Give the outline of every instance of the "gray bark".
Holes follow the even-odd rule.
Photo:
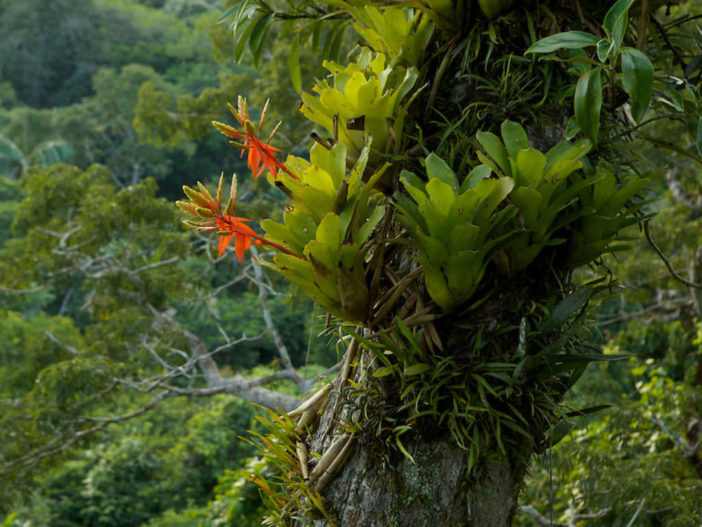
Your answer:
[[[489,527],[503,527],[511,525],[524,470],[513,466],[509,460],[498,457],[483,464],[478,470],[479,475],[470,478],[466,476],[467,452],[458,447],[449,435],[425,438],[417,434],[406,445],[416,463],[401,455],[391,463],[383,460],[373,446],[358,442],[346,466],[325,495],[331,514],[337,518],[339,527],[432,527],[436,526]],[[313,525],[320,527],[329,525],[325,520],[317,520]]]
[[[472,469],[472,475],[467,473],[469,452],[459,447],[446,429],[421,423],[401,437],[403,444],[414,459],[414,463],[395,448],[388,448],[385,438],[375,437],[375,430],[365,429],[355,436],[349,455],[342,468],[322,493],[325,500],[325,509],[334,522],[319,518],[311,523],[316,527],[507,527],[511,525],[526,470],[524,462],[517,459],[528,459],[532,452],[524,451],[510,460],[500,453],[496,443],[493,452],[481,453],[482,462]],[[342,432],[335,423],[359,420],[360,412],[338,403],[340,388],[338,378],[324,412],[310,442],[309,449],[322,455]],[[358,371],[353,377],[355,381],[362,381],[362,372]],[[294,523],[299,527],[310,523]]]

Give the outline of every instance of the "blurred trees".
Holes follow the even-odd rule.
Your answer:
[[[225,104],[237,93],[249,93],[252,107],[274,96],[273,112],[285,113],[286,150],[298,149],[310,129],[302,118],[289,115],[299,100],[288,78],[289,45],[283,37],[257,69],[228,62],[235,50],[218,2],[202,0],[53,2],[0,0],[0,233],[0,462],[3,467],[33,451],[42,457],[3,473],[1,514],[18,511],[16,524],[29,520],[35,525],[258,525],[261,511],[256,487],[246,480],[244,467],[267,470],[237,438],[253,425],[251,407],[224,394],[203,400],[208,384],[193,355],[192,334],[213,356],[221,379],[248,380],[283,373],[279,355],[260,312],[259,289],[286,292],[274,277],[259,285],[249,280],[253,268],[236,266],[230,257],[214,263],[208,241],[180,230],[180,215],[168,201],[181,196],[180,185],[244,169],[238,153],[210,131],[210,119],[225,120]],[[695,377],[701,354],[695,291],[674,281],[658,257],[640,240],[634,252],[606,260],[628,289],[623,299],[604,304],[599,320],[609,350],[635,353],[629,362],[591,368],[570,402],[574,409],[608,403],[615,408],[573,420],[574,429],[551,452],[551,484],[548,457],[539,460],[522,503],[538,513],[518,515],[519,525],[539,525],[553,504],[555,521],[566,522],[574,516],[600,515],[579,525],[625,525],[636,515],[636,525],[692,525],[698,518],[699,477],[692,423],[702,414],[700,388]],[[657,150],[646,150],[646,164],[665,167],[650,191],[659,213],[651,226],[653,236],[678,273],[694,281],[700,243],[699,162],[660,143]],[[311,379],[338,359],[332,345],[315,335],[323,329],[310,303],[270,293],[269,306],[295,367],[310,362],[307,377]],[[693,100],[700,82],[680,85],[672,76],[680,58],[669,55],[670,76],[658,79],[659,96],[678,111]],[[282,196],[256,182],[242,187],[250,211],[269,212]],[[647,134],[663,141],[685,136],[686,123],[648,124]],[[274,378],[269,387],[299,396],[293,382]],[[702,52],[692,49],[682,58],[693,72]],[[457,98],[468,89],[489,90],[468,79],[453,92]],[[170,391],[155,403],[153,383],[168,383]],[[303,80],[319,75],[302,56]],[[675,17],[660,19],[675,41]],[[699,2],[689,2],[690,17],[699,14]],[[80,432],[96,427],[98,433],[84,439]],[[136,408],[144,417],[126,418]]]

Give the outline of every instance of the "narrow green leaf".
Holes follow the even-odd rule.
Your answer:
[[[596,46],[599,40],[596,36],[589,33],[578,31],[570,31],[552,35],[544,38],[531,45],[524,54],[533,53],[551,53],[559,49],[581,49],[588,46]]]
[[[289,70],[292,84],[296,93],[300,94],[302,90],[301,83],[301,72],[299,56],[299,35],[297,35],[291,44],[289,59]]]
[[[217,21],[217,23],[220,23],[227,19],[236,12],[242,7],[242,2],[238,2],[228,9],[221,15]]]
[[[555,306],[552,312],[551,319],[544,329],[545,332],[558,329],[570,319],[574,317],[586,304],[589,300],[593,292],[592,288],[586,286],[578,289]]]
[[[399,438],[399,436],[395,435],[395,440],[398,447],[405,456],[414,464],[417,464],[412,456],[406,449],[402,443]]]
[[[372,375],[377,378],[385,377],[386,376],[391,375],[395,372],[395,368],[393,367],[382,367],[375,371]]]
[[[249,47],[254,59],[254,66],[257,67],[259,63],[260,56],[263,49],[263,43],[270,27],[270,22],[272,18],[273,14],[267,14],[260,17],[254,26],[254,27],[249,38]]]
[[[654,75],[654,70],[651,62],[645,54],[634,48],[624,47],[621,51],[622,73],[622,82],[624,89],[629,95],[631,99],[631,111],[634,119],[638,124],[642,120],[649,106],[652,94]]]
[[[574,428],[574,424],[567,421],[562,421],[555,425],[552,430],[550,437],[548,441],[551,447],[555,446],[558,443],[571,432]]]
[[[702,155],[702,117],[701,115],[698,119],[697,131],[696,136],[696,143],[697,149],[700,155]]]
[[[407,376],[417,375],[425,372],[430,369],[430,365],[423,363],[419,363],[411,365],[404,370],[404,375]]]
[[[233,54],[234,61],[238,63],[243,56],[250,38],[251,34],[254,29],[255,25],[252,21],[244,30],[241,34],[235,34],[236,44],[234,49]]]
[[[612,407],[612,405],[606,404],[602,405],[593,406],[573,411],[566,413],[566,416],[569,417],[583,416],[601,411]]]
[[[591,138],[594,144],[597,144],[602,98],[601,68],[596,68],[586,72],[580,77],[576,86],[574,101],[574,110],[577,123],[582,131],[587,137]]]

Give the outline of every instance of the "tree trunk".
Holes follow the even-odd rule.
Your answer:
[[[341,455],[338,472],[328,474],[329,482],[312,481],[311,486],[320,490],[328,518],[318,518],[311,523],[317,527],[411,527],[434,526],[507,527],[511,525],[530,459],[543,440],[547,424],[531,418],[529,429],[534,436],[532,441],[503,428],[500,439],[491,436],[472,454],[477,458],[470,462],[472,441],[466,441],[464,449],[459,445],[444,422],[440,425],[436,415],[414,418],[393,411],[407,401],[400,396],[400,388],[392,376],[376,378],[371,374],[380,367],[370,351],[363,349],[356,353],[353,344],[347,353],[347,362],[354,365],[348,377],[342,373],[335,381],[324,411],[308,445],[310,451],[323,455],[340,436],[351,433],[350,447]],[[476,310],[462,317],[455,315],[435,322],[437,334],[441,335],[445,350],[442,355],[451,356],[458,370],[475,371],[469,361],[499,362],[519,346],[519,305],[529,304],[518,299],[539,297],[535,289],[511,284],[495,293]],[[397,445],[391,429],[406,423],[412,427],[399,437],[410,458]],[[526,416],[528,412],[520,399],[530,399],[517,391],[509,400]],[[467,379],[459,390],[476,391],[475,383],[470,383],[470,372],[455,379]],[[469,357],[481,337],[491,344],[481,348],[479,357]],[[501,403],[487,394],[485,403],[497,409]],[[371,397],[363,388],[371,386]],[[454,411],[451,418],[463,419]],[[294,525],[301,527],[310,523],[300,522]]]
[[[526,471],[526,460],[531,456],[533,447],[525,441],[524,450],[512,458],[501,453],[496,442],[490,451],[481,453],[481,461],[468,476],[469,450],[459,447],[448,430],[434,426],[422,428],[421,424],[401,436],[403,444],[413,461],[396,448],[387,448],[389,439],[376,436],[375,429],[362,430],[353,437],[342,468],[333,476],[333,480],[323,492],[326,513],[334,520],[318,519],[311,523],[317,527],[337,526],[350,527],[421,527],[428,526],[506,527],[511,524]],[[338,404],[339,386],[335,386],[310,445],[310,450],[323,454],[340,435],[334,423],[349,419],[351,413]],[[346,402],[345,408],[354,407]],[[294,525],[310,525],[302,522]]]
[[[452,438],[444,433],[429,438],[416,434],[405,446],[414,459],[415,464],[402,454],[390,461],[384,459],[372,444],[357,443],[348,462],[325,495],[330,513],[337,519],[339,527],[427,527],[431,526],[504,527],[511,525],[525,471],[523,465],[517,464],[496,453],[494,458],[484,463],[476,477],[466,478],[468,452],[457,446]],[[316,520],[313,525],[320,527],[330,525],[326,520]]]

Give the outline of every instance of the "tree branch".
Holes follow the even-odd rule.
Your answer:
[[[259,290],[259,299],[261,306],[263,316],[268,330],[272,338],[285,370],[289,371],[292,379],[294,380],[302,392],[305,387],[305,379],[297,373],[293,365],[287,348],[274,323],[267,300],[268,294],[265,285],[263,273],[259,264],[254,260],[259,256],[256,247],[252,245],[251,249],[254,259],[252,262],[255,280],[255,282],[258,286]]]
[[[691,288],[698,289],[702,289],[702,284],[697,284],[687,280],[678,274],[673,268],[669,260],[653,239],[650,230],[649,223],[650,225],[650,220],[645,220],[643,224],[644,231],[646,238],[650,245],[658,255],[665,265],[673,278],[685,285]]]
[[[678,177],[674,175],[673,170],[667,170],[665,177],[667,186],[673,198],[678,202],[689,208],[691,211],[698,212],[702,211],[702,193],[693,194],[685,190],[682,186]]]

